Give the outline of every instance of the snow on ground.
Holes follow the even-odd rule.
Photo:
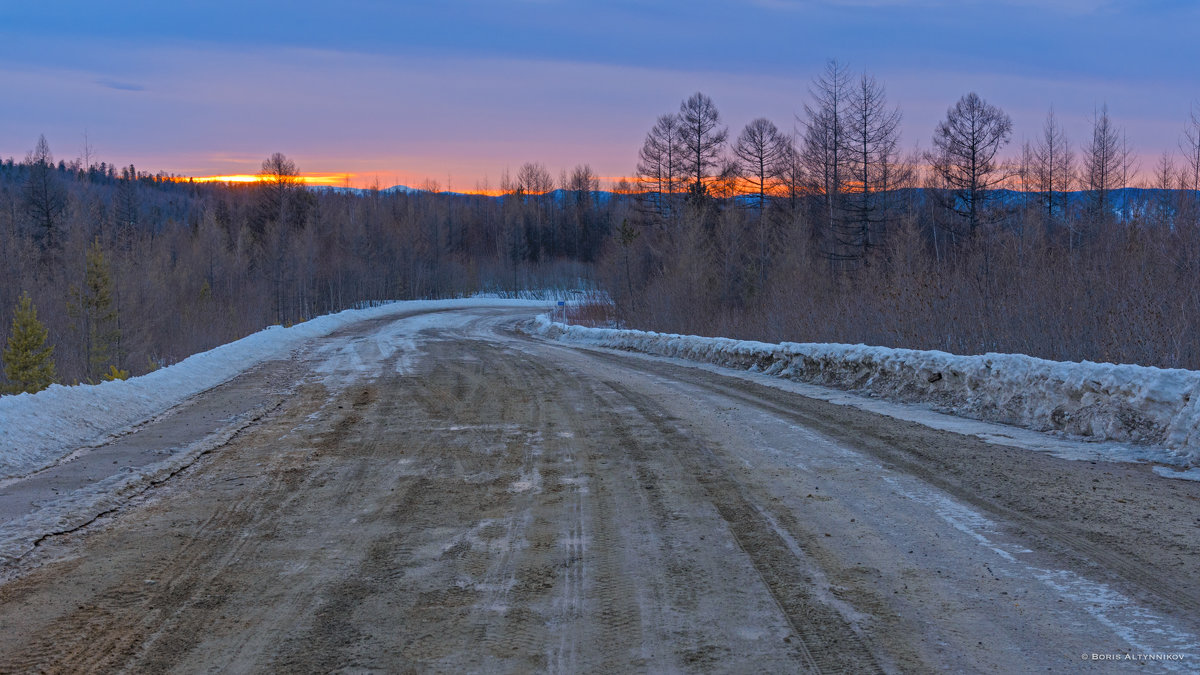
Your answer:
[[[190,357],[177,364],[125,381],[114,381],[92,386],[53,386],[39,393],[0,397],[0,479],[26,474],[52,464],[79,448],[97,445],[168,409],[191,396],[215,386],[266,360],[285,358],[308,340],[327,335],[339,328],[358,321],[427,310],[483,306],[546,307],[546,300],[471,298],[466,299],[394,302],[375,307],[322,316],[288,328],[273,326],[242,339]]]
[[[1116,364],[1057,362],[1016,354],[954,355],[950,353],[840,344],[760,342],[565,325],[542,315],[537,318],[533,328],[543,335],[567,342],[672,357],[760,373],[907,402],[920,402],[957,415],[1046,431],[1057,431],[1097,440],[1137,444],[1141,459],[1182,468],[1200,465],[1200,372]],[[1188,478],[1195,472],[1180,473],[1163,467],[1160,475]],[[1116,461],[1128,460],[1130,453],[1123,449],[1110,458]]]

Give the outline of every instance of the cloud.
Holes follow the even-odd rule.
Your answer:
[[[97,80],[95,84],[108,88],[121,91],[141,92],[147,90],[144,86],[139,84],[109,80]]]

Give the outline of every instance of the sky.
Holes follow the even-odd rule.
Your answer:
[[[658,115],[674,111],[695,90],[712,96],[732,137],[755,117],[766,117],[786,131],[799,126],[811,82],[830,58],[878,78],[903,114],[903,147],[928,148],[933,129],[952,103],[971,90],[1012,115],[1015,146],[1036,136],[1051,105],[1075,144],[1087,137],[1095,110],[1103,104],[1150,170],[1164,151],[1175,149],[1193,106],[1200,110],[1200,2],[1173,0],[725,0],[606,1],[560,0],[316,1],[308,0],[145,0],[23,2],[0,0],[0,157],[24,158],[44,133],[57,160],[84,156],[85,140],[95,160],[194,177],[255,173],[269,154],[283,152],[305,173],[356,186],[437,183],[445,190],[494,189],[525,162],[541,162],[555,174],[586,162],[602,178],[632,175],[641,143]]]

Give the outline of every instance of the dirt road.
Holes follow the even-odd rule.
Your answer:
[[[368,323],[318,341],[289,361],[269,364],[192,403],[213,418],[206,396],[235,412],[270,399],[270,409],[192,465],[75,532],[43,538],[31,552],[6,565],[0,592],[0,672],[128,671],[133,672],[846,672],[950,670],[955,672],[1196,671],[1200,662],[1200,483],[1162,479],[1143,466],[1067,461],[1004,447],[678,364],[545,342],[513,331],[519,311],[476,309]]]

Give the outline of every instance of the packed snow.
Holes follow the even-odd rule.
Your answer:
[[[1131,443],[1145,449],[1143,459],[1179,468],[1200,467],[1200,371],[1085,362],[1057,362],[1016,354],[953,355],[949,353],[855,345],[811,343],[768,343],[561,324],[542,314],[533,325],[538,333],[566,342],[685,359],[843,389],[892,400],[924,403],[952,414],[1045,431],[1055,431],[1095,440]],[[1164,467],[1160,474],[1187,479],[1192,472],[1178,472]]]
[[[350,310],[323,316],[289,327],[273,326],[236,341],[190,357],[178,363],[126,381],[113,381],[91,386],[54,385],[39,393],[0,397],[0,479],[26,474],[52,464],[82,447],[95,446],[163,412],[199,392],[212,388],[267,360],[284,358],[308,341],[358,321],[421,311],[487,306],[546,308],[547,300],[485,298],[395,302],[366,309]]]

